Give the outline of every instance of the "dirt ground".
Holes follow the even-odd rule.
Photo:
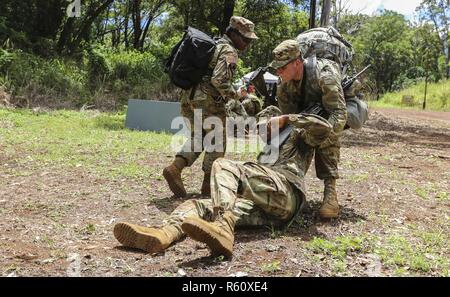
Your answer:
[[[165,253],[151,255],[121,247],[112,234],[113,225],[120,220],[146,225],[158,225],[182,200],[172,197],[163,179],[137,181],[101,179],[80,167],[56,171],[50,165],[39,167],[15,164],[11,155],[6,159],[0,155],[0,274],[4,276],[222,276],[237,275],[262,276],[395,275],[448,275],[449,196],[450,192],[450,113],[418,112],[399,110],[380,109],[371,111],[371,118],[361,131],[346,131],[342,141],[340,172],[337,189],[342,212],[339,220],[321,221],[317,215],[321,200],[322,184],[315,176],[313,165],[306,179],[309,203],[301,218],[287,230],[275,230],[270,228],[239,230],[236,234],[233,259],[229,261],[210,257],[207,247],[188,238],[168,248]],[[184,173],[185,182],[194,197],[198,196],[201,180],[200,161]],[[143,166],[152,166],[160,171],[173,157],[154,153]],[[27,157],[27,153],[17,148],[15,157]],[[412,257],[429,261],[422,265],[413,261]],[[13,174],[7,169],[15,166],[21,174]],[[444,258],[444,267],[436,265],[438,257]]]

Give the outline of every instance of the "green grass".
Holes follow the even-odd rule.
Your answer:
[[[274,260],[274,261],[267,263],[263,263],[261,266],[261,270],[264,272],[273,273],[277,271],[281,270],[280,265],[281,264],[279,260]]]
[[[429,199],[429,195],[426,189],[425,189],[421,187],[417,187],[415,191],[417,195],[421,198],[426,200]]]
[[[424,97],[425,83],[422,82],[418,84],[397,92],[390,92],[385,94],[377,101],[369,101],[369,106],[374,107],[405,108],[422,109],[422,106]],[[429,83],[427,89],[427,93],[426,110],[443,111],[450,111],[450,80],[434,83]],[[414,102],[412,106],[408,106],[402,105],[402,99],[404,95],[409,95],[414,97]]]
[[[416,231],[413,236],[406,237],[398,235],[392,235],[380,241],[378,245],[375,247],[374,252],[380,256],[383,264],[392,268],[399,274],[409,270],[409,273],[428,273],[432,270],[443,276],[448,276],[449,260],[446,254],[448,251],[448,239],[446,235],[439,232],[432,232]]]
[[[395,275],[421,274],[425,273],[429,274],[432,271],[441,276],[448,276],[449,260],[446,254],[448,251],[448,238],[444,231],[433,230],[434,232],[418,230],[411,230],[411,234],[407,237],[397,234],[390,235],[384,238],[372,236],[368,237],[346,236],[339,236],[333,239],[326,239],[315,237],[305,247],[315,255],[325,255],[330,261],[330,266],[335,273],[345,272],[347,265],[347,257],[352,256],[368,254],[374,254],[380,257],[381,262],[384,267],[392,270]],[[323,258],[318,257],[318,261]]]
[[[335,260],[344,260],[345,256],[353,252],[360,252],[366,249],[366,245],[364,245],[368,242],[365,238],[359,237],[351,237],[339,236],[332,240],[329,240],[316,237],[307,244],[307,248],[315,253],[324,254],[332,256]]]
[[[148,157],[167,154],[172,155],[170,146],[172,138],[170,134],[136,131],[132,131],[124,128],[125,115],[102,113],[66,111],[54,111],[42,113],[38,113],[28,110],[12,110],[0,109],[0,145],[4,154],[17,157],[15,161],[21,164],[51,166],[63,168],[76,168],[80,167],[101,176],[118,177],[145,178],[151,177],[158,178],[160,173],[148,166]]]
[[[102,113],[90,111],[82,112],[63,110],[59,110],[47,112],[35,112],[23,109],[9,110],[0,108],[0,145],[2,153],[15,159],[17,163],[38,166],[68,168],[81,168],[99,176],[114,178],[120,177],[127,178],[146,179],[150,178],[158,180],[162,179],[161,172],[151,165],[151,161],[163,159],[162,163],[167,163],[165,156],[173,156],[172,143],[179,145],[184,142],[183,137],[179,136],[174,137],[170,134],[141,131],[132,131],[124,127],[125,113]],[[249,143],[245,143],[243,152],[233,152],[231,147],[228,156],[238,160],[256,160],[255,146],[250,149]],[[10,174],[23,175],[29,175],[25,169]]]

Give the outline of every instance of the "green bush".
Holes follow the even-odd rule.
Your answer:
[[[89,87],[91,90],[95,90],[98,86],[103,84],[109,77],[110,73],[110,67],[106,58],[104,54],[97,50],[91,50],[88,55],[88,60],[87,67]]]
[[[61,59],[54,59],[46,60],[31,54],[18,51],[9,52],[2,50],[0,53],[0,82],[5,85],[14,97],[26,97],[28,102],[37,105],[49,103],[51,101],[57,105],[64,101],[81,100],[87,97],[88,93],[85,89],[85,81],[86,73],[77,65],[71,61],[65,61]],[[42,101],[43,97],[45,102],[33,102],[38,99]]]
[[[17,50],[8,50],[0,49],[0,84],[4,85],[13,98],[12,103],[27,107],[44,105],[50,107],[74,107],[79,108],[84,105],[91,105],[99,109],[113,109],[123,106],[131,98],[159,100],[167,100],[177,98],[173,94],[174,89],[163,69],[163,64],[160,58],[156,58],[151,52],[125,51],[109,51],[103,48],[97,48],[85,53],[84,58],[79,61],[62,57],[52,59],[44,58]]]
[[[164,73],[162,61],[149,52],[127,51],[129,52],[112,52],[106,54],[107,58],[111,65],[111,75],[109,79],[110,86],[113,91],[119,93],[127,93],[129,98],[156,99],[163,97],[165,93],[171,92],[172,90],[168,76]]]

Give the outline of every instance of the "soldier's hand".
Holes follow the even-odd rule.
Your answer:
[[[288,122],[289,118],[289,116],[287,115],[283,115],[281,116],[273,117],[269,120],[267,124],[267,128],[269,129],[273,126],[277,127],[280,129],[278,130],[283,130],[286,126]]]

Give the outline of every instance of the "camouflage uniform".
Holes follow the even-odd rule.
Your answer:
[[[303,79],[300,81],[281,82],[278,86],[277,91],[278,104],[283,114],[300,113],[315,103],[319,104],[324,108],[328,115],[328,120],[333,127],[333,130],[328,139],[319,146],[309,152],[307,158],[310,164],[315,152],[315,160],[316,174],[319,179],[338,178],[338,164],[340,156],[340,143],[339,139],[346,122],[347,118],[346,106],[343,91],[341,85],[341,73],[339,65],[333,61],[325,59],[318,59],[312,57],[304,60],[304,68]],[[283,48],[286,44],[282,44],[274,50],[275,58],[282,60],[284,55]],[[297,43],[293,39],[292,43]]]
[[[242,103],[238,100],[234,99],[232,99],[227,102],[226,107],[227,115],[234,118],[239,116],[242,117],[246,118],[248,115],[248,114]]]
[[[163,169],[163,176],[172,192],[178,197],[185,197],[187,193],[182,180],[182,170],[187,166],[191,166],[203,151],[205,151],[202,169],[204,174],[201,190],[202,195],[208,196],[210,191],[210,178],[212,163],[218,158],[224,156],[226,147],[226,118],[227,114],[225,105],[228,100],[239,99],[239,96],[232,84],[233,77],[235,73],[238,59],[237,47],[244,49],[249,45],[251,41],[258,38],[254,32],[254,24],[245,18],[234,16],[230,20],[230,25],[225,35],[217,41],[216,47],[208,66],[211,72],[203,77],[201,82],[189,90],[181,91],[181,113],[184,117],[190,130],[190,138],[176,155],[174,161],[168,166]],[[204,140],[206,136],[215,137],[209,140],[213,147],[204,147]],[[237,45],[232,43],[235,36]],[[204,124],[208,124],[209,128],[204,128]]]
[[[261,164],[260,159],[256,162],[239,162],[221,158],[215,161],[213,165],[211,179],[211,199],[188,200],[178,206],[172,213],[166,221],[166,225],[174,226],[182,232],[180,227],[185,218],[195,216],[211,221],[213,217],[212,206],[219,206],[224,210],[230,210],[238,217],[237,226],[258,226],[270,224],[277,226],[286,224],[295,217],[305,199],[304,173],[309,162],[304,157],[303,150],[307,147],[303,142],[312,145],[316,145],[326,140],[332,128],[326,120],[314,116],[290,115],[287,123],[294,127],[289,137],[280,148],[278,158],[271,164]]]
[[[232,81],[235,73],[238,56],[237,50],[228,36],[224,35],[219,41],[212,59],[208,68],[214,69],[211,76],[205,76],[202,83],[193,89],[187,90],[183,90],[181,96],[181,112],[182,116],[189,120],[190,127],[194,126],[194,110],[199,108],[202,112],[202,119],[196,119],[197,123],[202,124],[207,117],[216,116],[225,124],[227,114],[225,106],[227,100],[240,98],[232,85]],[[202,152],[194,152],[194,142],[203,143],[203,138],[210,130],[206,129],[202,129],[203,134],[196,140],[194,136],[194,129],[191,129],[191,138],[176,156],[182,157],[187,161],[187,166],[191,166]],[[225,138],[225,129],[222,125],[223,138],[216,141],[222,145],[223,149],[221,152],[205,152],[202,169],[206,172],[210,172],[212,164],[217,158],[224,156],[226,143]]]
[[[249,116],[256,116],[262,109],[263,104],[262,100],[255,95],[251,94],[248,94],[246,98],[242,101],[242,104],[245,109],[245,110]]]

